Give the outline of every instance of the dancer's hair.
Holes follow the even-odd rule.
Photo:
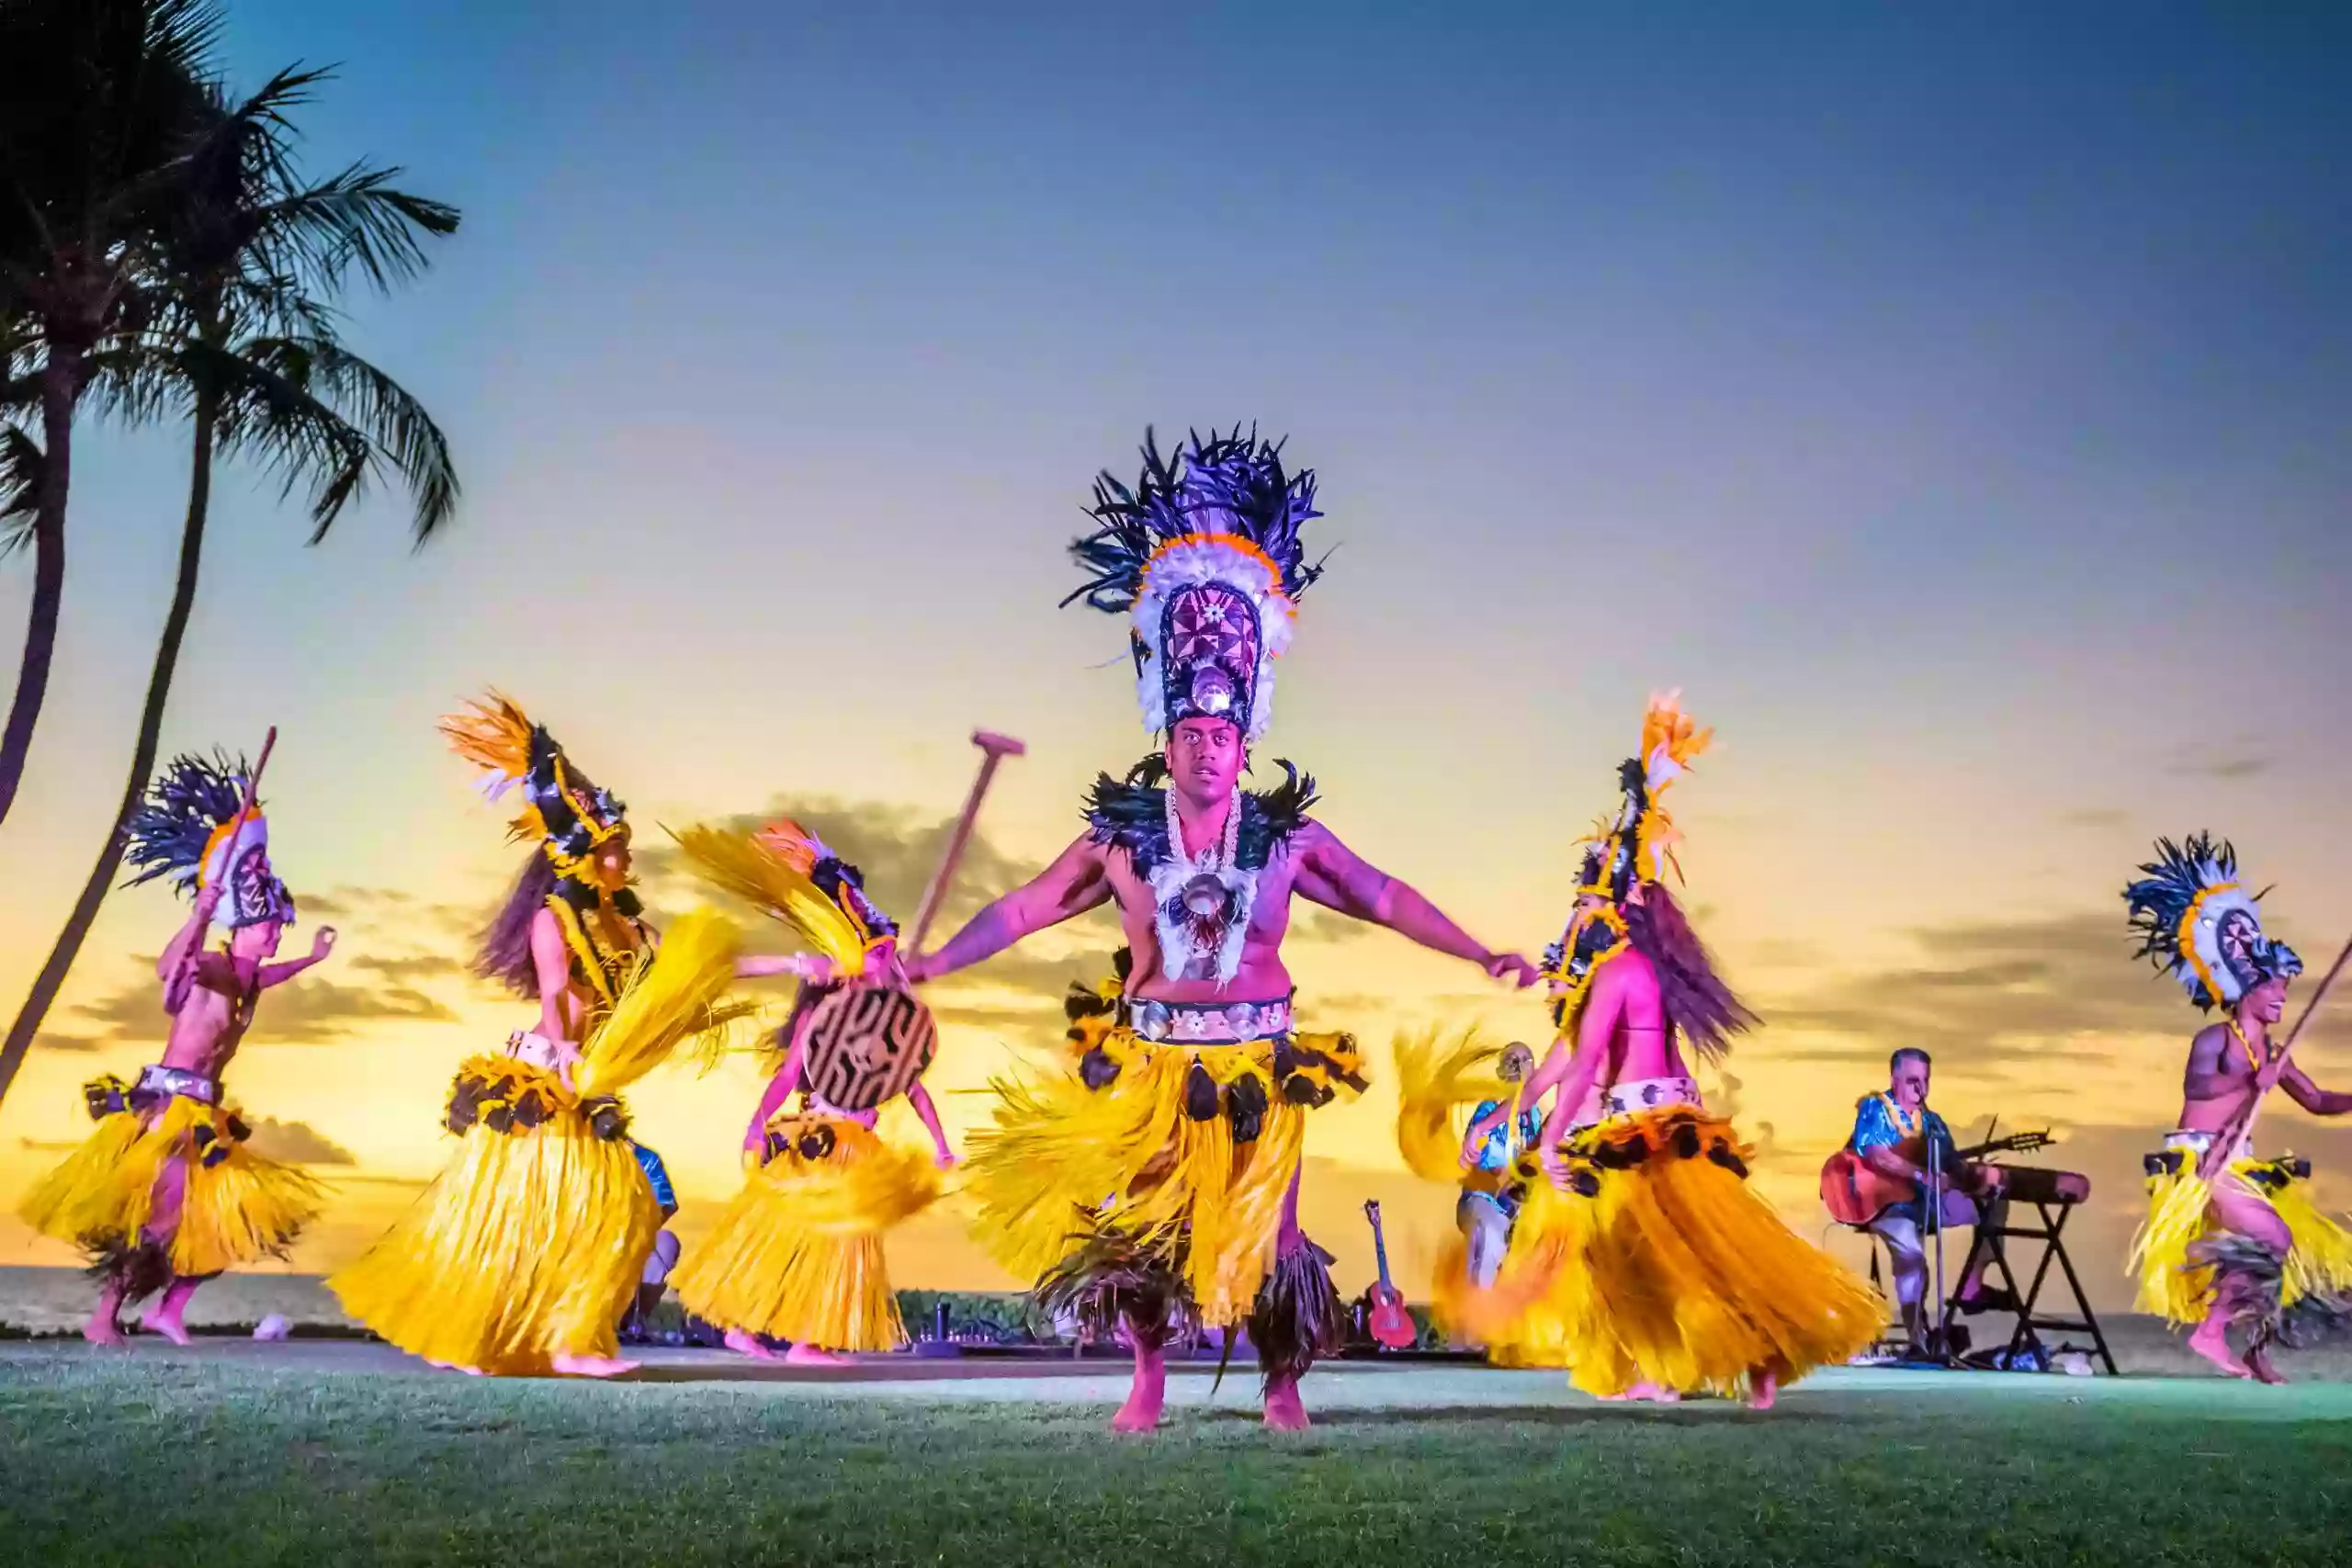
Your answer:
[[[1900,1072],[1905,1062],[1916,1059],[1923,1065],[1932,1066],[1932,1058],[1926,1050],[1914,1046],[1908,1046],[1896,1050],[1891,1056],[1889,1062],[1889,1075]]]
[[[534,845],[503,905],[482,932],[472,971],[481,978],[498,983],[521,998],[537,999],[539,991],[536,964],[531,950],[531,923],[555,890],[558,874],[547,856]]]
[[[1648,957],[1655,967],[1668,1019],[1704,1062],[1717,1065],[1729,1052],[1731,1036],[1752,1027],[1758,1021],[1719,976],[1706,950],[1675,900],[1661,883],[1645,884],[1640,899],[1624,907],[1628,935],[1634,948]]]

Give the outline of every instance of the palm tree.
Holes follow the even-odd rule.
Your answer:
[[[0,1050],[0,1096],[4,1096],[119,869],[126,821],[141,798],[155,761],[168,693],[197,589],[215,457],[255,460],[292,490],[307,488],[315,544],[371,482],[389,472],[410,491],[419,547],[453,515],[459,489],[443,434],[420,404],[386,374],[342,346],[328,299],[356,276],[385,291],[424,268],[424,242],[457,230],[456,209],[393,188],[398,171],[354,165],[318,184],[302,184],[291,156],[291,113],[329,73],[288,70],[238,105],[209,90],[209,128],[180,162],[175,201],[157,251],[156,320],[140,337],[105,358],[96,392],[107,410],[138,421],[185,412],[193,430],[191,481],[174,598],[161,636],[133,759],[115,823],[58,942]]]
[[[145,307],[139,276],[221,22],[215,0],[0,0],[0,337],[13,352],[0,362],[0,376],[37,405],[40,459],[20,467],[34,479],[30,513],[17,531],[32,547],[35,580],[17,688],[0,738],[0,820],[5,820],[18,790],[50,675],[62,597],[73,423],[104,344],[141,319]],[[10,423],[15,458],[27,458],[23,425]]]

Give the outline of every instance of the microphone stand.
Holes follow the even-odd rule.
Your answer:
[[[1936,1314],[1928,1348],[1932,1359],[1947,1367],[1957,1365],[1951,1348],[1951,1315],[1946,1276],[1944,1207],[1945,1160],[1951,1147],[1947,1136],[1939,1136],[1943,1125],[1922,1106],[1927,1156],[1926,1214],[1934,1230],[1934,1248],[1931,1290]]]

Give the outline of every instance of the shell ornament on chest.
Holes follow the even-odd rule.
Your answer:
[[[1187,852],[1174,790],[1164,793],[1168,854],[1150,868],[1149,878],[1155,899],[1155,928],[1160,947],[1162,976],[1170,980],[1212,980],[1222,986],[1238,974],[1256,899],[1257,874],[1236,864],[1244,807],[1237,786],[1219,838],[1196,854]]]

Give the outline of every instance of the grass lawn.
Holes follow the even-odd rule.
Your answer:
[[[1641,1411],[1581,1402],[1541,1374],[1340,1368],[1309,1381],[1319,1426],[1305,1436],[1266,1435],[1247,1411],[1248,1379],[1204,1405],[1205,1379],[1182,1375],[1172,1425],[1153,1439],[1113,1440],[1100,1403],[1114,1381],[854,1384],[718,1380],[707,1369],[627,1385],[355,1373],[299,1357],[0,1347],[0,1563],[105,1564],[598,1563],[1351,1564],[1889,1563],[2324,1564],[2352,1557],[2352,1390],[2168,1381],[1834,1374],[1800,1387],[1767,1417],[1713,1404]]]

